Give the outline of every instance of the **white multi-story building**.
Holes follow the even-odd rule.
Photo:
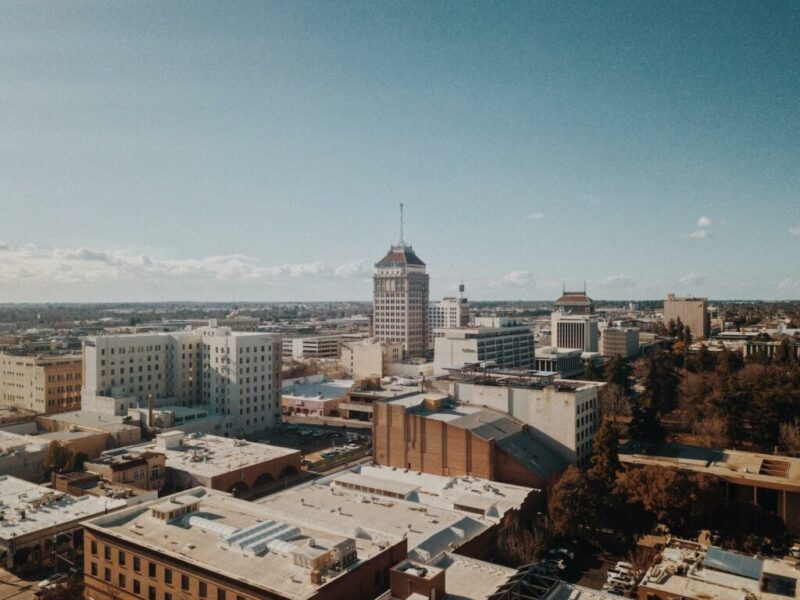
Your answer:
[[[125,409],[136,406],[143,407],[151,396],[155,405],[202,406],[212,415],[221,416],[221,434],[236,436],[262,430],[273,425],[280,417],[280,370],[281,348],[280,337],[274,334],[238,332],[226,327],[207,327],[188,331],[151,334],[109,335],[90,337],[84,342],[84,386],[82,390],[83,409],[103,413],[108,400]]]
[[[481,384],[470,380],[452,382],[451,396],[461,403],[488,407],[507,413],[529,425],[532,435],[561,457],[573,464],[586,465],[591,455],[593,437],[600,423],[600,404],[598,396],[602,383],[557,379],[544,385],[532,385],[521,376],[516,384],[514,378],[499,372],[496,383],[491,383],[492,377],[482,372]]]
[[[447,329],[465,327],[469,325],[469,304],[466,298],[446,297],[440,301],[430,303],[428,316],[429,338],[429,345],[433,345],[434,333],[437,329]]]
[[[534,361],[534,339],[530,326],[509,326],[494,328],[482,328],[478,327],[437,330],[434,342],[434,375],[444,374],[448,368],[460,368],[468,364],[490,362],[502,368],[532,369]]]
[[[566,313],[561,311],[554,311],[551,316],[551,345],[560,348],[567,348],[580,349],[587,352],[597,352],[599,339],[599,322],[596,316]]]
[[[401,244],[392,246],[386,256],[376,263],[374,275],[373,335],[378,342],[402,342],[406,357],[422,356],[426,351],[428,332],[429,290],[429,279],[425,264],[414,252],[413,248],[401,240]]]

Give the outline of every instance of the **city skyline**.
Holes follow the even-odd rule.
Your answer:
[[[117,5],[7,3],[0,27],[2,128],[0,188],[0,302],[209,301],[303,301],[370,300],[373,266],[397,239],[399,201],[406,205],[406,237],[429,268],[431,300],[455,294],[462,279],[473,300],[542,300],[558,298],[564,280],[597,299],[662,299],[670,292],[720,299],[792,299],[800,297],[800,116],[795,106],[800,86],[797,5],[729,3],[639,5],[619,2],[602,5],[511,3],[488,5],[242,3],[237,10],[188,3]]]

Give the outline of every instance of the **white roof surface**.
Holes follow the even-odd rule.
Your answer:
[[[101,498],[87,495],[76,497],[66,494],[10,476],[0,476],[0,508],[4,516],[0,529],[0,540],[9,540],[85,519],[126,506],[126,501],[122,499]]]
[[[310,597],[321,586],[311,583],[309,569],[295,564],[289,547],[308,555],[324,551],[347,539],[331,528],[330,518],[311,523],[299,519],[283,518],[277,519],[270,507],[237,499],[224,493],[200,487],[159,500],[159,505],[169,504],[173,499],[172,507],[184,504],[190,495],[199,499],[198,510],[168,522],[157,519],[151,513],[152,505],[142,505],[90,521],[86,527],[99,529],[105,533],[231,578],[274,592],[286,598],[301,599]],[[271,542],[268,550],[261,555],[247,551],[242,546],[242,533],[236,543],[236,532],[253,531],[269,527],[268,521],[275,521],[274,525],[282,526],[287,534],[283,539]],[[382,550],[375,541],[364,539],[355,539],[356,550],[359,561],[373,556]],[[328,572],[325,577],[328,581],[336,574]]]
[[[310,523],[326,522],[342,535],[393,541],[404,537],[408,540],[409,560],[427,562],[446,550],[457,548],[499,522],[508,510],[518,509],[533,489],[470,478],[442,477],[380,466],[363,466],[256,500],[279,518],[283,515]],[[455,508],[458,503],[487,511],[485,515]],[[393,497],[384,492],[402,494],[404,499]],[[359,485],[362,489],[350,489],[342,485]]]
[[[166,454],[166,467],[187,472],[200,477],[214,477],[241,468],[283,457],[298,452],[294,449],[206,434],[198,435],[174,431],[168,433],[175,437],[180,437],[174,434],[183,434],[183,442],[180,447],[169,449],[160,448],[155,442],[124,448],[124,454],[135,454],[149,451]]]
[[[354,381],[347,379],[338,380],[308,381],[307,378],[285,379],[282,386],[282,396],[287,397],[328,400],[342,398],[353,385]]]

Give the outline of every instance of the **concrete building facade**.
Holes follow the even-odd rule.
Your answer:
[[[0,404],[3,408],[12,407],[32,411],[38,414],[48,414],[80,409],[83,370],[82,356],[78,355],[28,355],[5,353],[0,353]]]
[[[465,328],[438,330],[434,343],[434,376],[446,373],[448,368],[460,368],[468,364],[490,362],[499,367],[506,368],[533,369],[534,360],[534,336],[529,326],[510,326],[495,328]]]
[[[470,313],[468,299],[461,297],[446,297],[438,302],[433,302],[429,305],[428,328],[428,344],[431,349],[436,330],[441,329],[448,329],[466,327],[469,325]]]
[[[699,297],[679,297],[674,294],[669,293],[664,303],[664,322],[665,326],[671,321],[677,322],[679,318],[684,326],[688,326],[694,339],[707,339],[710,334],[710,319],[708,311],[708,303],[707,298]]]
[[[403,343],[398,341],[393,342],[379,341],[372,339],[342,343],[340,362],[345,373],[354,379],[358,379],[370,377],[384,377],[388,372],[390,363],[401,361],[403,357]]]
[[[610,327],[603,330],[601,341],[601,354],[608,357],[615,356],[620,356],[627,358],[638,356],[639,352],[639,330],[635,328]]]
[[[90,410],[104,398],[113,397],[125,406],[144,407],[151,396],[155,405],[205,406],[210,414],[223,417],[218,425],[220,434],[237,436],[259,431],[274,425],[280,419],[280,370],[281,352],[280,337],[273,334],[237,332],[225,327],[207,327],[189,331],[154,334],[110,335],[91,337],[84,342],[84,386],[82,394],[85,409]]]
[[[413,248],[401,241],[400,245],[393,245],[387,255],[376,263],[373,279],[373,335],[378,342],[402,342],[405,357],[421,356],[425,353],[427,345],[429,301],[429,279],[425,264],[414,252]]]
[[[506,413],[528,425],[532,435],[545,446],[571,464],[586,465],[591,455],[593,438],[600,422],[600,405],[598,393],[603,384],[570,380],[555,380],[549,384],[527,383],[525,379],[505,376],[493,382],[489,377],[472,381],[467,380],[451,382],[451,397],[460,403],[486,407]]]
[[[599,344],[599,322],[597,318],[591,315],[578,315],[556,311],[551,314],[551,345],[559,348],[572,349],[577,348],[587,352],[597,352]]]

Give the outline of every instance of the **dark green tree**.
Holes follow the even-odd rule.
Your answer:
[[[743,368],[744,364],[741,353],[731,351],[727,349],[723,349],[718,355],[716,363],[716,369],[719,374],[729,376],[739,371]]]
[[[626,359],[619,355],[614,355],[606,364],[603,371],[603,379],[606,383],[615,384],[622,390],[625,395],[630,394],[632,368]]]
[[[631,420],[629,425],[628,434],[631,439],[644,444],[650,444],[659,443],[665,440],[666,435],[666,431],[661,423],[659,414],[651,405],[640,402],[635,402],[632,407]]]
[[[665,414],[676,408],[679,386],[681,377],[675,366],[673,357],[669,354],[658,349],[647,360],[645,374],[643,380],[644,390],[643,397],[646,405],[653,409],[657,414]]]

